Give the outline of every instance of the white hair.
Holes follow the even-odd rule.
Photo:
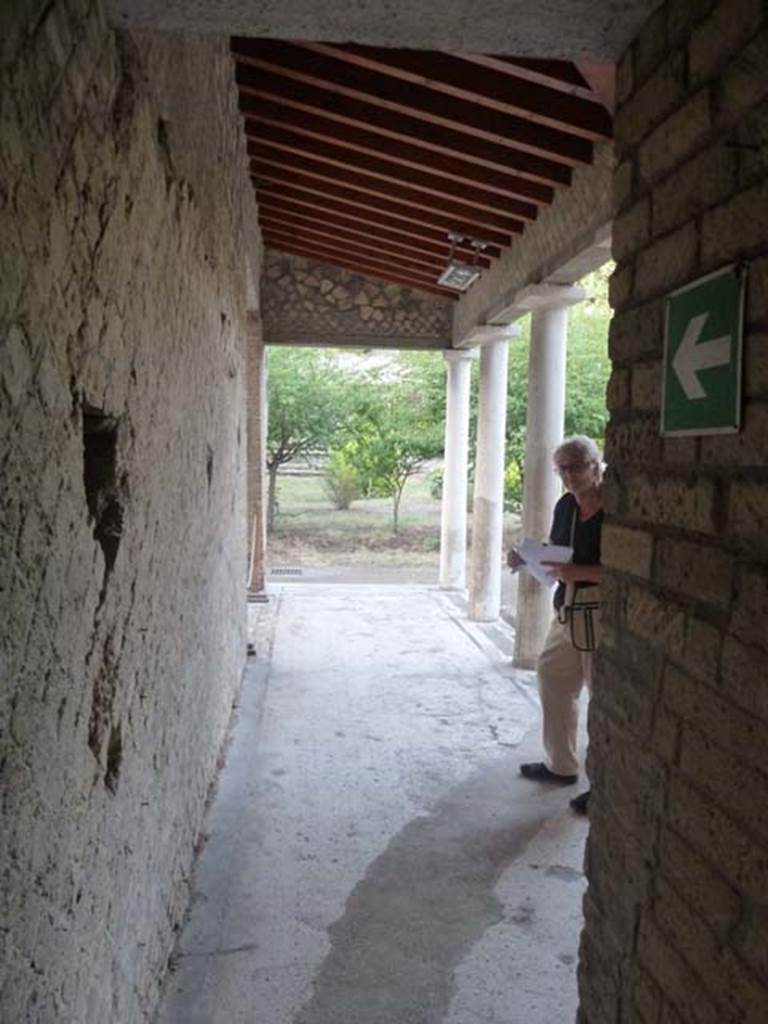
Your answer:
[[[563,457],[574,457],[583,462],[593,464],[600,468],[602,464],[602,455],[598,446],[594,440],[585,435],[573,435],[563,440],[555,449],[553,455],[553,460],[556,464],[563,460]]]

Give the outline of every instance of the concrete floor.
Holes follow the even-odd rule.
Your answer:
[[[576,789],[552,789],[520,779],[518,761],[538,757],[538,707],[532,675],[511,670],[498,632],[468,625],[456,601],[431,587],[287,583],[273,588],[271,604],[252,607],[258,653],[246,676],[235,733],[206,826],[208,838],[195,873],[192,908],[180,942],[156,1024],[573,1024],[577,1004],[575,974],[583,888],[582,853],[587,826],[566,805]]]

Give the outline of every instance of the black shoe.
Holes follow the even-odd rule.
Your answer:
[[[536,762],[534,763],[525,763],[520,765],[520,772],[522,776],[529,780],[552,783],[562,785],[571,785],[576,783],[578,779],[578,775],[560,775],[553,772],[542,762]]]
[[[587,815],[590,795],[591,790],[587,790],[569,801],[571,807],[575,813],[582,815]]]

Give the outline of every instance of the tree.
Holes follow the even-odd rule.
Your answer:
[[[287,462],[315,451],[324,451],[331,445],[347,415],[345,378],[332,356],[318,349],[273,347],[269,350],[267,377],[268,399],[267,463],[268,479],[267,528],[272,531],[276,507],[276,487],[278,470]]]
[[[426,460],[442,453],[443,418],[435,419],[429,396],[422,386],[419,375],[407,361],[401,361],[400,374],[384,380],[380,372],[369,372],[356,388],[356,407],[352,416],[347,439],[342,448],[345,459],[354,466],[366,494],[393,498],[393,532],[398,533],[400,505],[406,482]]]

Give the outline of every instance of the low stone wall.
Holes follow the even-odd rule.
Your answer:
[[[0,1017],[11,1024],[133,1024],[150,1018],[187,895],[187,878],[206,800],[243,666],[246,556],[244,370],[246,296],[245,251],[258,260],[255,220],[226,39],[115,36],[98,2],[5,4],[0,15],[2,135],[0,139],[0,474],[0,738],[1,748],[0,914],[3,960]]]
[[[764,754],[768,723],[765,664],[768,657],[768,247],[765,213],[768,204],[768,12],[761,0],[679,3],[661,4],[619,66],[616,144],[613,304],[616,310],[609,341],[614,367],[609,390],[607,517],[602,555],[611,572],[606,588],[605,634],[590,713],[590,773],[595,785],[588,850],[589,885],[581,966],[582,1021],[696,1024],[768,1020],[768,961],[766,940],[768,868],[768,778]],[[749,262],[746,312],[743,427],[738,434],[664,438],[659,435],[665,297],[671,290],[731,262]]]

